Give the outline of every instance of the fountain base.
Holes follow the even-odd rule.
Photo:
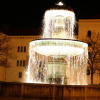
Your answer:
[[[87,57],[88,45],[85,43],[79,41],[64,39],[39,39],[41,40],[37,40],[30,42],[29,54],[30,53],[29,57],[28,74],[28,82],[37,83],[42,83],[61,84],[78,85],[86,85],[87,83],[86,75],[87,63]]]
[[[11,82],[7,83],[3,82],[4,83],[0,82],[0,99],[1,100],[1,98],[5,98],[3,99],[5,100],[6,97],[8,100],[8,97],[12,100],[15,98],[19,100],[19,98],[23,99],[27,98],[27,100],[31,100],[29,99],[36,100],[68,100],[66,99],[71,100],[99,100],[100,98],[100,85],[64,85],[48,84],[41,84],[25,83],[17,83]]]

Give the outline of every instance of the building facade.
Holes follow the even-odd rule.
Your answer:
[[[29,50],[28,52],[29,44],[32,40],[35,40],[41,38],[38,36],[9,36],[9,39],[10,37],[12,47],[14,47],[13,50],[14,52],[12,53],[16,56],[12,59],[8,59],[8,63],[11,64],[10,67],[9,66],[6,70],[6,81],[8,82],[12,81],[13,82],[25,82],[27,79],[27,72],[28,62],[28,58]],[[12,76],[13,74],[13,78]]]
[[[82,41],[84,41],[88,39],[88,37],[92,37],[90,38],[92,39],[100,44],[100,19],[80,19],[78,23],[78,39]],[[94,77],[93,82],[95,84],[100,84],[100,63],[99,63],[97,67],[99,69],[97,70],[96,70],[93,76]],[[87,80],[89,85],[91,82],[91,71],[89,75],[87,75]],[[89,47],[88,53],[89,52],[91,48]],[[97,39],[98,37],[98,40],[95,39]],[[100,62],[100,61],[97,61],[99,62]],[[98,36],[99,34],[99,37]]]

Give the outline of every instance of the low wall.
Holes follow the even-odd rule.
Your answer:
[[[13,83],[9,82],[9,83],[4,82],[0,82],[0,95],[4,97],[10,97],[25,98],[33,98],[41,100],[39,99],[41,98],[43,100],[67,100],[65,99],[70,100],[100,100],[100,85],[63,85],[47,84],[41,84],[25,83]]]

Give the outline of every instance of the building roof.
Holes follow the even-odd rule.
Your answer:
[[[11,29],[4,34],[6,34],[10,36],[30,36],[37,35],[41,35],[42,31],[42,29],[38,28],[33,29],[35,28],[26,28],[24,29]],[[3,33],[4,33],[4,32],[3,31]]]

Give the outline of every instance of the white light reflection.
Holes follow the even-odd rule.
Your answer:
[[[65,5],[61,2],[58,2],[56,5],[63,6],[61,5]]]

